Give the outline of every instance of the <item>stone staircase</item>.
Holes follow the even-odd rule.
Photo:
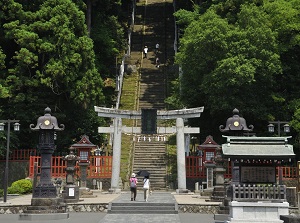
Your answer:
[[[151,190],[160,190],[166,188],[166,153],[165,144],[161,142],[147,142],[141,141],[136,143],[135,148],[133,168],[133,172],[137,173],[140,170],[147,170],[150,174],[150,180]],[[138,182],[142,182],[143,177],[138,177]],[[142,189],[142,183],[138,184],[138,189]]]
[[[137,110],[149,109],[166,110],[165,100],[167,95],[167,88],[169,65],[168,61],[173,60],[174,52],[173,48],[174,38],[174,25],[172,0],[147,0],[147,5],[145,0],[140,0],[136,8],[136,15],[134,29],[132,37],[132,47],[130,61],[131,64],[136,64],[140,73],[139,84]],[[136,173],[141,170],[146,170],[150,172],[151,190],[162,190],[166,189],[166,176],[167,172],[166,151],[166,146],[164,141],[146,140],[136,141],[133,155],[133,160],[132,171]],[[149,49],[147,58],[143,58],[142,49],[147,45]],[[155,49],[156,42],[160,44],[160,51],[156,54]],[[160,60],[160,67],[155,67],[155,61],[157,56]],[[141,126],[140,120],[136,122],[136,126]],[[156,126],[160,126],[159,120]],[[146,138],[153,137],[147,135]],[[138,188],[143,185],[139,184]],[[140,183],[142,178],[139,179]]]
[[[148,202],[144,202],[144,195],[142,190],[138,190],[137,193],[136,201],[130,201],[130,193],[124,193],[114,200],[108,206],[108,214],[178,214],[178,205],[175,199],[172,194],[168,192],[156,191],[150,194]]]

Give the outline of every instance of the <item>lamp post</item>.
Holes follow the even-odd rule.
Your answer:
[[[281,128],[280,128],[283,123],[283,129],[284,133],[289,133],[290,131],[290,126],[289,126],[287,121],[270,121],[268,126],[268,130],[270,133],[274,133],[275,130],[274,125],[274,124],[277,125],[278,136],[282,135],[281,134]],[[279,174],[278,172],[279,178],[279,185],[282,185],[283,183],[283,175],[282,168],[280,165],[279,170]]]
[[[196,148],[195,144],[196,144],[197,137],[192,136],[191,138],[192,146],[193,155],[196,155]]]
[[[13,120],[7,119],[9,120],[0,120],[0,131],[4,131],[4,123],[6,123],[8,124],[7,135],[7,144],[6,159],[4,175],[4,195],[3,202],[6,203],[7,201],[7,197],[8,179],[8,167],[9,153],[10,135],[10,131],[11,123],[14,123],[14,131],[19,131],[20,127],[19,120]]]
[[[275,124],[277,125],[278,135],[279,137],[281,133],[281,128],[280,128],[282,124],[284,124],[283,126],[283,130],[285,133],[289,133],[290,131],[290,126],[289,126],[287,121],[270,121],[268,126],[268,130],[270,133],[274,133],[275,129],[274,123]]]

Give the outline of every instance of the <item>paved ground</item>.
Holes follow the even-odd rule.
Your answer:
[[[86,221],[89,223],[138,223],[206,223],[214,223],[213,215],[205,214],[186,213],[172,214],[134,214],[110,214],[98,212],[99,213],[79,212],[81,213],[69,212],[69,219],[62,220],[42,221],[38,221],[44,223],[83,223]],[[179,204],[194,204],[209,203],[205,201],[205,197],[200,197],[200,195],[188,194],[180,195],[175,193],[169,192],[162,193],[158,192],[154,192],[149,198],[149,202],[158,202],[162,203],[166,202],[175,201]],[[97,198],[87,198],[77,203],[99,203],[120,202],[128,202],[130,199],[130,191],[125,191],[120,194],[110,194],[97,191],[93,191]],[[30,205],[32,195],[27,195],[23,196],[8,197],[8,205]],[[0,223],[12,223],[29,222],[27,221],[19,221],[19,214],[0,214]],[[142,191],[138,191],[136,202],[144,202]]]
[[[83,212],[79,213],[70,213],[69,219],[62,220],[42,221],[38,222],[45,223],[82,223],[86,222],[91,223],[113,223],[111,222],[120,223],[131,223],[129,222],[136,223],[176,223],[214,223],[213,215],[200,214],[189,214],[181,213],[177,215],[173,214],[163,215],[134,215],[116,214],[96,213],[92,213]],[[7,215],[0,215],[0,223],[26,223],[31,221],[22,221],[18,220],[19,215],[13,214]]]

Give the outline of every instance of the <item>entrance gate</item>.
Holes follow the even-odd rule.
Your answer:
[[[177,192],[182,192],[186,191],[186,181],[185,158],[184,134],[200,133],[200,128],[185,127],[183,119],[194,118],[200,117],[200,116],[204,109],[204,107],[200,107],[196,108],[184,109],[179,110],[161,111],[157,111],[157,119],[165,120],[170,119],[176,119],[176,127],[157,127],[157,134],[172,134],[176,133],[177,157],[177,164],[178,186]],[[121,134],[126,133],[141,134],[141,127],[130,127],[122,126],[122,118],[131,119],[141,119],[141,111],[120,110],[118,109],[101,107],[95,106],[95,110],[100,117],[106,117],[113,118],[113,125],[109,127],[99,127],[98,130],[99,133],[109,133],[113,134],[113,163],[112,170],[111,187],[110,191],[114,193],[120,192],[119,185],[120,168],[121,154]]]

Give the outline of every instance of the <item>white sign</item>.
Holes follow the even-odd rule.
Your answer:
[[[73,196],[71,197],[75,196],[75,192],[74,188],[69,188],[69,197],[70,197]]]

